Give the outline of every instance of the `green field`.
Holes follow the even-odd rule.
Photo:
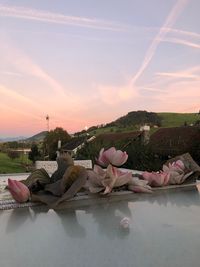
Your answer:
[[[26,168],[25,166],[26,164],[30,164],[30,162],[27,157],[27,155],[23,155],[19,158],[13,159],[13,160],[8,157],[6,153],[4,153],[0,152],[0,174],[11,173],[21,173],[26,172]]]
[[[162,127],[174,127],[183,126],[186,122],[188,126],[189,125],[194,123],[198,120],[200,119],[200,115],[199,115],[196,113],[158,113],[158,115],[162,117]]]

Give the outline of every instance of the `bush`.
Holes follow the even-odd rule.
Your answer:
[[[153,171],[157,171],[161,169],[164,162],[165,161],[157,157],[155,157],[155,155],[152,151],[149,145],[142,144],[140,141],[136,141],[131,143],[124,149],[126,151],[128,155],[128,159],[126,163],[125,163],[123,167],[130,169],[140,170]]]
[[[87,143],[79,150],[78,150],[75,158],[78,160],[91,159],[93,164],[97,163],[96,162],[96,158],[97,158],[102,147],[101,144],[97,143],[99,144],[93,143]]]
[[[35,144],[34,143],[31,147],[31,151],[29,153],[28,157],[34,164],[36,160],[40,159],[41,155],[38,149],[38,146]]]
[[[13,160],[17,158],[19,158],[20,154],[18,151],[10,150],[7,152],[8,157]]]

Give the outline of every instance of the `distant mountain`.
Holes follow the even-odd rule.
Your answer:
[[[0,141],[1,143],[6,142],[19,141],[24,140],[28,137],[21,136],[17,136],[19,137],[10,137],[0,138]]]
[[[27,142],[38,142],[43,141],[46,136],[48,132],[49,131],[43,131],[33,136],[26,139],[24,140]]]

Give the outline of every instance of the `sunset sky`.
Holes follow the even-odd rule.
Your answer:
[[[144,110],[156,112],[199,112],[200,105],[200,0],[194,0],[72,0],[61,0],[57,1],[45,0],[0,0],[0,125],[0,137],[13,136],[30,136],[47,129],[45,116],[48,114],[50,118],[50,129],[57,127],[62,127],[70,133],[78,131],[90,126],[109,122],[133,110]]]

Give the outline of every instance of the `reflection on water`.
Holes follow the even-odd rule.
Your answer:
[[[138,218],[145,220],[151,216],[150,212],[158,212],[154,215],[158,217],[163,213],[163,209],[168,208],[167,212],[177,212],[176,207],[181,208],[187,208],[187,207],[199,209],[199,202],[200,198],[198,189],[194,189],[192,190],[188,190],[164,191],[155,193],[151,195],[147,194],[148,195],[143,194],[139,196],[137,200],[124,200],[112,203],[93,205],[79,209],[53,211],[44,206],[20,209],[9,210],[6,228],[6,232],[9,233],[23,229],[26,224],[30,225],[33,223],[40,225],[41,223],[45,223],[49,224],[51,222],[53,228],[55,222],[59,221],[66,235],[73,238],[85,238],[89,230],[97,231],[99,235],[103,235],[111,240],[117,238],[123,239],[129,234],[129,230],[125,230],[120,227],[120,222],[122,218],[126,217],[130,218],[130,228],[139,230],[142,224],[147,222],[139,222]],[[170,225],[165,221],[165,226]],[[2,211],[1,216],[4,214]]]
[[[86,233],[86,232],[83,226],[78,222],[77,215],[75,210],[67,211],[63,210],[61,211],[56,211],[56,213],[59,217],[61,221],[63,227],[67,235],[71,237],[76,238],[76,237],[81,238],[85,237]]]
[[[49,210],[43,206],[24,209],[9,210],[0,212],[1,217],[0,237],[1,235],[0,250],[1,266],[9,267],[13,265],[18,266],[37,266],[42,267],[46,266],[50,267],[59,266],[85,266],[90,267],[95,266],[99,267],[106,266],[164,267],[175,266],[191,266],[198,267],[200,231],[199,227],[200,223],[200,218],[199,191],[197,190],[190,190],[164,191],[155,193],[151,195],[138,195],[137,199],[119,201],[106,204],[92,205],[83,208],[58,211]],[[131,221],[130,229],[126,231],[120,227],[120,222],[123,217],[129,217]]]
[[[123,217],[127,217],[131,219],[132,215],[128,205],[128,201],[122,201],[115,203],[111,203],[104,205],[91,206],[87,211],[87,212],[92,214],[92,218],[93,217],[95,222],[98,226],[98,231],[100,235],[104,235],[111,239],[118,237],[123,238],[128,234],[129,230],[130,229],[124,229],[120,227],[120,222]]]
[[[144,201],[152,203],[156,203],[162,206],[166,206],[169,204],[174,205],[178,207],[184,207],[195,206],[199,206],[200,197],[199,192],[197,187],[194,187],[190,189],[178,189],[170,191],[168,190],[163,190],[157,193],[155,193],[150,196],[145,195],[141,196],[139,200],[137,201]]]

